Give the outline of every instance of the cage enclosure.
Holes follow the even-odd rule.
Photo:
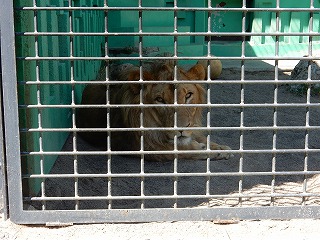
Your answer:
[[[0,11],[1,21],[14,21],[14,40],[6,35],[2,41],[1,49],[11,40],[15,43],[14,66],[6,63],[6,51],[2,55],[2,69],[15,71],[15,76],[3,78],[4,100],[4,125],[6,140],[10,208],[16,205],[18,209],[10,211],[15,222],[23,223],[68,222],[79,222],[176,220],[224,218],[272,218],[319,217],[319,121],[319,92],[312,89],[320,81],[317,65],[320,47],[320,2],[315,0],[294,2],[287,0],[196,0],[15,0]],[[139,132],[138,149],[118,150],[110,144],[116,132]],[[148,133],[173,132],[172,149],[148,149]],[[205,140],[200,149],[184,149],[179,145],[181,140],[177,134],[190,131],[200,131]],[[138,126],[125,128],[119,127],[112,113],[138,108]],[[95,109],[105,114],[87,117],[104,118],[105,127],[79,125],[79,110]],[[130,91],[137,88],[138,103],[113,103],[113,94],[129,84],[133,84]],[[146,117],[156,118],[147,112],[151,109],[157,113],[162,109],[172,109],[172,115],[164,116],[172,122],[167,125],[148,125]],[[189,123],[182,126],[180,122],[183,109],[190,114],[197,106],[203,110],[204,116],[201,124]],[[173,95],[170,102],[164,100],[164,94],[155,98],[158,106],[146,101],[149,88],[160,84],[159,91],[171,88]],[[90,144],[80,136],[85,131],[105,133],[104,148]],[[179,98],[181,88],[197,87],[202,102],[192,102],[197,94],[187,91],[182,104]],[[304,61],[305,78],[293,78],[292,69],[300,61]],[[215,79],[210,77],[215,70],[209,68],[211,60],[222,62],[222,74]],[[93,98],[101,92],[102,102],[84,103],[88,87],[95,86],[91,93]],[[180,155],[207,154],[203,160],[186,160]],[[166,161],[147,161],[153,153],[168,156]],[[304,92],[289,91],[294,84],[305,84]],[[15,107],[15,97],[5,91],[8,86],[17,91],[17,103]],[[204,64],[202,76],[197,67],[197,63],[204,60]],[[133,142],[133,138],[119,140],[118,145]],[[224,158],[228,160],[214,161],[210,156]],[[11,128],[19,133],[18,137],[10,133]],[[19,119],[11,119],[16,110]],[[213,140],[219,142],[218,146],[211,144]],[[16,144],[20,150],[10,148]],[[6,34],[2,23],[2,35]]]

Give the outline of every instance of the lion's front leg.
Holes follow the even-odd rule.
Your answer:
[[[207,149],[207,147],[206,143],[195,141],[197,140],[191,140],[190,144],[178,146],[178,150],[199,150],[199,153],[182,154],[178,154],[180,158],[189,159],[205,159],[209,157],[210,158],[218,160],[224,159],[228,159],[233,156],[231,153],[225,152],[218,152],[207,154],[202,151]],[[227,146],[221,145],[211,142],[210,147],[211,150],[231,150],[231,148]]]
[[[195,140],[192,141],[192,147],[195,147],[192,149],[196,150],[198,149],[201,150],[206,150],[207,148],[207,138],[203,135],[198,134],[200,135],[195,134],[194,137]],[[220,152],[218,151],[213,153],[207,154],[206,155],[204,158],[210,157],[210,158],[218,160],[226,159],[226,160],[234,156],[233,155],[233,154],[229,152]],[[214,142],[210,142],[210,150],[231,150],[231,148],[229,146],[223,145],[218,144]]]
[[[207,154],[205,154],[200,150],[204,150],[206,149],[206,145],[204,143],[200,143],[194,140],[191,140],[189,144],[178,145],[178,150],[199,150],[199,153],[181,154],[179,154],[179,157],[185,159],[196,159],[194,160],[201,159],[205,159],[207,158]]]

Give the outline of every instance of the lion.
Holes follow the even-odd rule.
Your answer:
[[[207,134],[202,130],[190,129],[202,126],[202,111],[204,106],[196,106],[196,104],[206,104],[206,91],[202,85],[194,82],[205,79],[206,73],[205,67],[200,64],[196,64],[187,71],[179,67],[176,67],[177,81],[173,81],[175,72],[173,64],[160,62],[152,65],[149,69],[143,69],[141,74],[140,68],[132,65],[123,70],[119,75],[119,79],[131,82],[120,84],[111,84],[108,89],[107,84],[88,84],[83,91],[81,104],[87,105],[96,104],[104,107],[84,108],[79,108],[77,114],[77,128],[104,128],[106,131],[79,132],[80,136],[93,145],[101,145],[113,151],[151,151],[152,153],[143,152],[146,160],[171,160],[175,157],[192,160],[203,159],[228,159],[233,155],[227,151],[204,151],[208,150],[230,150],[230,147],[213,142],[207,143]],[[198,150],[190,152],[181,153],[177,151],[173,153],[172,150]],[[154,151],[170,151],[167,153],[158,153]],[[173,83],[162,83],[164,79]],[[107,99],[111,107],[106,107]],[[144,83],[139,82],[141,76]],[[110,121],[106,122],[108,114]],[[111,130],[116,127],[119,131]],[[180,84],[179,80],[186,80]],[[185,83],[189,80],[193,80],[193,82]],[[106,130],[109,125],[110,132]],[[120,105],[132,105],[122,107]],[[141,106],[141,102],[146,106]]]

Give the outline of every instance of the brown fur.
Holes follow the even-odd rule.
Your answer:
[[[177,127],[201,127],[202,110],[200,107],[194,106],[176,108],[168,106],[160,106],[157,104],[174,104],[174,91],[177,91],[177,104],[197,104],[206,103],[206,92],[200,84],[188,83],[173,84],[155,83],[149,84],[133,84],[111,85],[109,90],[110,94],[110,102],[112,105],[131,104],[135,104],[139,105],[141,97],[144,104],[155,105],[148,107],[122,107],[110,109],[110,128],[140,128],[141,124],[146,128],[155,128],[163,127],[170,128],[174,127],[175,113],[177,121]],[[207,138],[202,131],[194,131],[186,129],[182,131],[167,130],[125,131],[111,131],[111,150],[133,150],[137,151],[141,149],[141,139],[143,139],[143,150],[147,151],[174,150],[175,141],[177,150],[202,150],[207,149]],[[78,112],[77,120],[77,127],[84,128],[107,128],[107,108],[80,108]],[[106,104],[106,86],[90,84],[85,88],[82,98],[82,104]],[[173,80],[174,76],[174,69],[172,65],[168,64],[156,64],[148,71],[144,71],[143,76],[143,81],[154,80]],[[183,80],[203,80],[205,77],[205,69],[199,63],[187,71],[177,68],[177,78]],[[218,159],[228,159],[232,154],[225,152],[215,152],[208,155],[199,151],[199,153],[185,154],[178,154],[179,158],[190,159],[204,159],[208,157]],[[106,146],[108,133],[102,132],[82,132],[81,134],[86,140],[95,145],[102,145]],[[138,81],[140,78],[140,71],[138,67],[131,67],[122,72],[120,78],[121,80]],[[163,160],[173,159],[173,154],[154,154],[156,155],[145,154],[146,159]],[[211,142],[210,149],[215,150],[229,150],[229,146],[224,146]]]

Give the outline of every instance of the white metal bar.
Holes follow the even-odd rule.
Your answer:
[[[289,153],[303,153],[307,152],[312,153],[319,153],[320,149],[302,149],[298,148],[294,149],[277,149],[252,149],[230,150],[202,150],[201,152],[205,154],[210,154],[220,152],[218,153],[222,153],[226,152],[235,154],[238,153],[264,154],[268,153],[272,154]],[[114,155],[139,155],[142,153],[139,151],[78,151],[77,154],[80,155],[109,155],[107,154]],[[74,152],[70,151],[48,151],[44,152],[32,151],[22,151],[20,156],[24,156],[28,155],[32,156],[41,155],[59,155],[63,156],[74,155]],[[173,150],[159,151],[153,150],[155,151],[144,151],[144,154],[183,154],[189,154],[200,153],[196,150]]]
[[[34,11],[33,16],[33,24],[34,32],[38,32],[38,13]],[[42,110],[44,109],[37,109],[38,128],[42,130]],[[41,90],[40,85],[35,85],[37,86],[36,93],[37,104],[40,105],[42,104],[41,97]],[[39,39],[36,35],[35,37],[34,46],[35,52],[35,56],[39,58]],[[40,82],[40,64],[37,60],[36,63],[36,67],[35,72],[36,78],[36,82]],[[45,157],[43,156],[39,156],[40,158],[39,165],[41,175],[45,174],[44,173],[44,167]],[[41,180],[41,196],[45,197],[46,195],[45,184],[45,180],[43,177]],[[38,137],[39,143],[39,151],[42,152],[43,150],[43,136],[42,132],[39,132],[39,139]],[[44,200],[42,203],[42,210],[46,210],[46,203]],[[37,7],[37,4],[35,0],[33,0],[33,5]]]
[[[125,177],[132,178],[139,178],[142,176],[150,178],[155,177],[206,177],[229,176],[274,176],[272,175],[281,176],[291,176],[289,175],[297,176],[301,176],[306,175],[311,176],[320,173],[320,171],[307,171],[303,172],[299,171],[287,171],[267,172],[257,171],[259,172],[248,172],[250,171],[244,172],[226,172],[194,173],[187,173],[181,172],[173,173],[175,172],[169,173],[142,173],[144,174],[138,173],[122,173],[86,174],[82,173],[74,174],[43,174],[45,175],[37,174],[27,174],[23,175],[23,178],[43,178],[41,177],[50,178],[73,178],[75,177],[80,178],[84,178],[88,177],[93,178],[108,178],[106,177],[121,178]]]
[[[205,11],[203,12],[214,11],[218,12],[220,11],[229,12],[227,11],[236,12],[257,12],[261,11],[266,12],[264,11],[287,12],[319,12],[320,8],[298,8],[300,7],[294,8],[267,8],[269,7],[263,8],[224,8],[222,9],[218,7],[179,7],[178,9],[174,7],[110,7],[70,7],[72,8],[66,7],[18,7],[14,10],[21,11],[40,11],[44,10],[48,11],[53,10],[57,10],[61,11],[66,10],[73,10],[71,11],[81,10],[85,11],[85,10],[108,11],[166,11],[170,11],[170,12],[179,10],[180,11]]]

